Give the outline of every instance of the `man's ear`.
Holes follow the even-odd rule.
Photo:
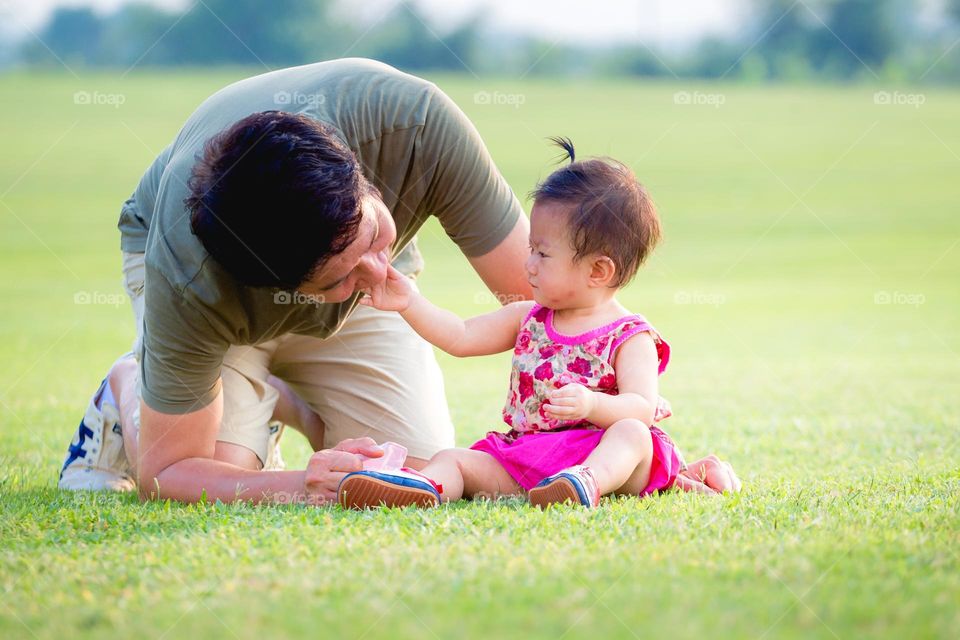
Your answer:
[[[606,256],[597,256],[591,259],[591,266],[589,280],[591,286],[600,287],[609,287],[613,281],[616,274],[616,267],[612,260]]]

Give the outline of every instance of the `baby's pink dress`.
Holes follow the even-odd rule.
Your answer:
[[[568,336],[557,333],[553,326],[553,310],[536,304],[524,321],[515,344],[510,386],[502,418],[511,429],[508,433],[489,432],[485,438],[473,444],[470,449],[486,452],[494,457],[523,488],[529,490],[543,479],[568,467],[581,464],[598,445],[605,431],[586,421],[562,421],[545,417],[543,408],[552,390],[571,383],[579,383],[594,391],[616,395],[618,391],[613,364],[617,350],[624,342],[638,333],[650,332],[655,340],[659,359],[659,373],[663,373],[669,360],[670,347],[642,316],[632,315],[578,336]],[[640,496],[672,487],[679,472],[685,466],[681,453],[668,435],[651,424],[653,458],[649,481]],[[672,414],[668,402],[659,397],[654,423]]]

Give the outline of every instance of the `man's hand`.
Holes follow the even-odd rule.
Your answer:
[[[363,466],[363,456],[376,458],[382,456],[383,452],[372,438],[364,437],[356,439],[348,439],[339,443],[332,449],[321,450],[313,454],[307,464],[304,479],[304,489],[309,502],[323,503],[336,500],[339,484],[346,474],[362,470]]]
[[[413,294],[417,291],[413,280],[400,272],[391,265],[388,265],[387,278],[382,282],[362,292],[368,295],[360,299],[360,303],[381,310],[403,312],[409,307]]]
[[[572,383],[559,388],[552,392],[549,397],[549,403],[544,404],[544,410],[547,417],[559,420],[586,420],[596,407],[597,398],[595,392],[580,384]]]

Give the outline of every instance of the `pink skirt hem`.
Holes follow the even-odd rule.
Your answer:
[[[569,467],[583,463],[600,442],[604,431],[596,429],[569,429],[561,431],[528,433],[519,435],[491,432],[472,445],[471,449],[487,453],[496,459],[513,478],[526,490],[533,488],[543,479]],[[653,454],[649,480],[646,487],[640,492],[640,496],[671,488],[684,464],[682,456],[670,437],[656,426],[650,426]]]

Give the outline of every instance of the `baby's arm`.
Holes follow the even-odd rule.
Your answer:
[[[648,425],[652,424],[656,410],[658,395],[658,373],[659,361],[655,341],[649,332],[642,332],[628,339],[619,347],[614,361],[619,395],[612,395],[590,390],[579,384],[568,384],[552,393],[549,404],[544,407],[550,417],[563,420],[584,419],[604,429],[623,419],[630,418],[637,419]]]
[[[384,310],[398,311],[413,329],[423,338],[451,355],[462,357],[493,354],[509,350],[514,346],[521,322],[532,307],[533,302],[523,301],[509,304],[493,312],[465,320],[451,312],[437,307],[418,292],[412,280],[390,266],[386,282],[365,292],[368,296],[361,299],[362,304]]]

